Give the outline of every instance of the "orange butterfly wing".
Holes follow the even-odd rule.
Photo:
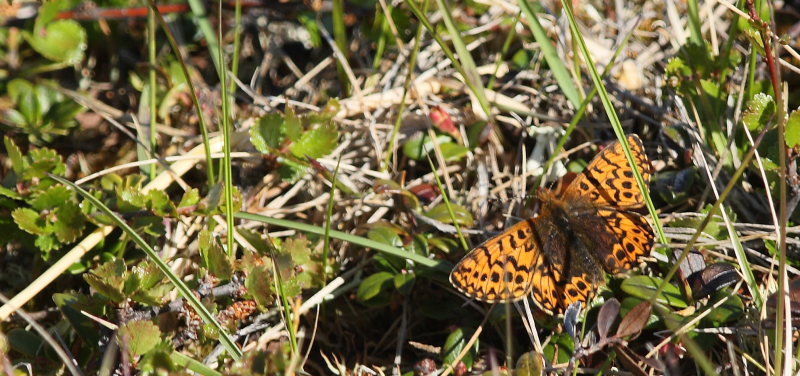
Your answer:
[[[522,221],[475,248],[456,265],[450,275],[450,281],[457,289],[469,297],[490,303],[520,300],[530,293],[541,308],[550,312],[566,308],[571,303],[590,299],[596,284],[602,282],[602,271],[597,262],[608,272],[617,273],[631,268],[640,256],[649,252],[654,238],[652,230],[643,216],[628,210],[643,207],[644,199],[620,143],[614,142],[594,158],[583,172],[568,185],[560,199],[549,194],[543,195],[543,210],[539,217]],[[628,141],[638,168],[647,185],[652,174],[652,169],[638,135],[628,135]]]
[[[515,301],[524,298],[534,285],[538,295],[556,297],[556,282],[550,272],[550,266],[546,264],[536,237],[538,236],[534,230],[536,220],[529,219],[517,223],[500,234],[478,246],[463,258],[454,268],[450,275],[450,281],[461,292],[471,298],[489,303]]]
[[[607,147],[590,162],[585,171],[573,180],[564,192],[564,199],[587,198],[596,206],[630,209],[641,208],[644,204],[644,198],[625,155],[622,145],[617,141]],[[633,156],[646,184],[648,184],[652,173],[652,167],[645,153],[640,139],[636,134],[626,136]]]

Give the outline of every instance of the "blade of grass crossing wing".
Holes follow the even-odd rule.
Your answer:
[[[568,0],[562,0],[562,6],[567,15],[574,38],[578,39],[578,44],[601,100],[605,111],[610,121],[616,135],[623,147],[627,159],[633,170],[638,185],[643,193],[648,210],[653,220],[659,240],[663,244],[668,244],[660,222],[657,213],[650,197],[648,189],[635,162],[620,122],[609,96],[581,34],[571,9],[571,5]],[[689,352],[703,371],[708,374],[713,375],[717,374],[712,364],[699,345],[692,339],[684,335],[679,336]],[[663,320],[671,330],[676,330],[675,324],[667,320]],[[655,305],[660,316],[664,317],[664,312]]]
[[[654,222],[659,240],[662,244],[668,244],[663,228],[658,218],[658,214],[649,195],[649,190],[642,177],[631,152],[629,145],[620,121],[614,108],[609,95],[602,82],[602,78],[598,72],[574,18],[571,7],[566,0],[562,0],[562,4],[567,14],[574,38],[576,38],[599,96],[616,136],[622,145],[627,159],[633,170],[637,182],[644,196],[647,208]]]
[[[546,163],[543,171],[545,172],[539,176],[536,186],[540,187],[544,187],[545,179],[549,174],[553,164],[558,156],[560,150],[563,150],[564,146],[579,122],[582,120],[586,110],[598,91],[596,86],[593,86],[591,90],[583,100],[575,115],[570,122],[566,130],[564,135],[560,138],[556,148]],[[626,46],[632,35],[635,28],[631,28],[619,45],[611,59],[601,75],[604,79],[613,68],[617,59]]]
[[[159,268],[165,275],[176,287],[183,298],[187,300],[192,307],[205,322],[215,328],[220,333],[220,341],[232,357],[237,360],[241,359],[242,353],[230,337],[227,332],[180,278],[174,274],[170,268],[149,245],[144,239],[116,214],[91,194],[73,183],[59,176],[48,174],[51,178],[71,188],[77,192],[85,199],[109,217],[138,245]]]
[[[520,7],[526,18],[530,29],[543,54],[545,59],[562,91],[575,108],[580,107],[581,99],[578,89],[573,81],[568,69],[563,64],[564,60],[560,57],[544,29],[538,19],[531,5],[527,0],[519,1]]]

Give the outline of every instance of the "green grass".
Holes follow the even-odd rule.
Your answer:
[[[775,3],[741,2],[738,13],[722,7],[721,19],[705,13],[718,5],[621,1],[622,8],[566,1],[493,4],[448,1],[350,2],[335,0],[329,8],[191,2],[188,13],[164,14],[150,1],[146,19],[70,21],[54,18],[70,5],[59,0],[42,6],[34,22],[0,28],[0,130],[5,138],[0,167],[0,292],[4,298],[0,311],[0,369],[30,365],[33,374],[69,373],[173,372],[186,367],[200,374],[327,374],[332,372],[411,373],[427,367],[448,373],[546,370],[554,374],[648,372],[639,359],[677,365],[684,374],[796,374],[800,347],[789,307],[798,303],[789,282],[800,262],[796,257],[796,168],[790,146],[798,145],[798,97],[789,84],[794,73],[779,70],[783,47],[770,37],[783,25],[770,19]],[[604,144],[620,141],[644,198],[657,243],[635,269],[607,277],[592,301],[563,316],[505,303],[502,309],[466,299],[448,284],[447,275],[465,253],[513,221],[537,215],[538,190],[556,186],[554,175],[582,171]],[[641,177],[625,136],[638,133],[656,170],[649,184]],[[141,123],[150,122],[150,132],[123,132]],[[104,171],[135,161],[145,168]],[[202,160],[171,161],[187,151]],[[91,108],[83,114],[68,106],[74,101]],[[546,246],[549,263],[560,250]],[[53,34],[64,40],[53,49]]]

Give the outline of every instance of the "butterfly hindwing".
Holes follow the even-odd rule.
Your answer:
[[[614,235],[614,240],[611,251],[607,250],[600,255],[604,261],[605,269],[611,273],[615,273],[632,268],[639,257],[648,253],[652,247],[654,240],[654,235],[652,229],[643,216],[637,213],[610,209],[598,209],[597,214],[606,220],[608,231]]]
[[[533,232],[533,220],[526,220],[518,223],[491,239],[478,246],[463,258],[454,268],[450,276],[450,281],[456,288],[469,297],[486,302],[493,302],[516,301],[526,296],[532,285],[532,280],[536,270],[536,265],[541,257],[541,252],[534,239]]]

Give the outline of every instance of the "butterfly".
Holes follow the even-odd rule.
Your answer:
[[[454,287],[470,298],[491,303],[516,301],[530,295],[541,309],[547,312],[561,312],[574,302],[587,302],[593,296],[595,288],[604,282],[604,272],[615,274],[629,269],[636,265],[640,256],[650,252],[654,239],[652,228],[643,216],[633,211],[644,206],[644,198],[619,142],[614,142],[600,152],[578,176],[559,194],[543,190],[537,195],[541,203],[540,215],[519,222],[473,249],[455,266],[450,275],[450,280]],[[647,185],[652,174],[652,167],[644,151],[640,138],[636,135],[627,135],[633,157],[644,180]]]

